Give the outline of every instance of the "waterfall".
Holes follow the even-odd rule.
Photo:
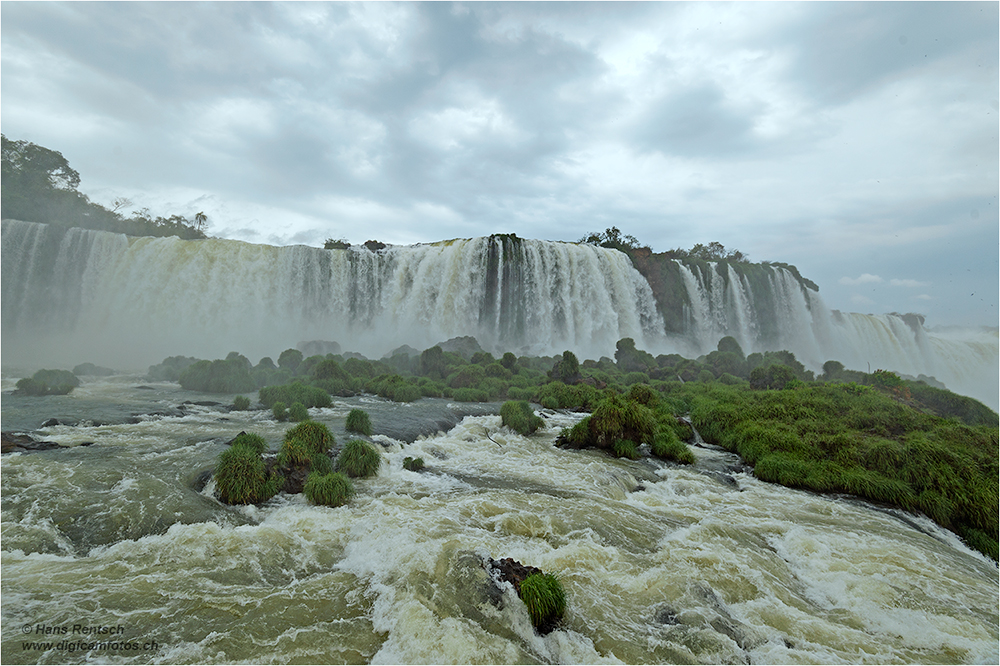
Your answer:
[[[1000,401],[998,386],[998,331],[958,329],[937,331],[925,328],[920,315],[841,313],[827,308],[817,292],[802,285],[790,271],[779,266],[769,266],[767,278],[752,286],[747,275],[740,276],[732,266],[723,262],[708,262],[708,270],[699,270],[676,260],[691,312],[690,327],[685,339],[688,354],[695,355],[712,352],[721,338],[728,335],[736,339],[746,353],[785,349],[793,352],[804,365],[818,373],[826,360],[838,360],[850,369],[865,371],[885,369],[914,376],[922,374],[936,378],[954,391],[975,397],[995,409]]]
[[[553,355],[569,348],[590,357],[613,354],[617,340],[628,336],[646,348],[662,338],[663,325],[649,287],[623,253],[593,246],[493,236],[371,251],[364,247],[330,250],[300,246],[277,247],[218,239],[138,238],[84,229],[63,230],[49,225],[6,220],[3,224],[3,334],[28,362],[52,364],[56,355],[69,365],[88,360],[121,366],[124,359],[147,363],[177,354],[217,358],[234,349],[253,357],[275,354],[306,339],[336,340],[349,349],[376,358],[405,343],[421,350],[450,337],[473,335],[486,350]]]
[[[84,361],[120,367],[140,367],[177,353],[215,359],[235,349],[255,359],[313,339],[339,341],[345,349],[376,358],[406,343],[420,350],[452,337],[472,335],[489,351],[552,355],[570,349],[585,359],[613,355],[617,340],[631,336],[642,349],[696,356],[714,350],[720,338],[732,335],[746,352],[786,349],[818,373],[826,360],[837,360],[856,370],[888,369],[907,374],[934,376],[951,388],[997,407],[997,331],[936,332],[925,328],[919,315],[876,315],[830,312],[818,294],[790,270],[780,266],[668,260],[676,277],[671,298],[682,305],[670,313],[658,305],[651,286],[623,252],[586,245],[523,239],[503,235],[373,250],[361,247],[333,251],[302,246],[275,247],[222,239],[134,238],[106,232],[7,220],[2,223],[2,323],[7,363],[70,367]]]

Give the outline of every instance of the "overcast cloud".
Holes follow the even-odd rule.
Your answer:
[[[328,237],[406,244],[499,233],[570,242],[613,225],[659,251],[717,241],[759,260],[788,261],[816,283],[828,307],[856,312],[924,312],[930,325],[998,324],[998,182],[1000,178],[997,3],[317,3],[7,3],[1,4],[2,133],[61,151],[82,177],[80,189],[102,204],[122,195],[157,215],[207,213],[210,235],[264,243],[320,245]]]

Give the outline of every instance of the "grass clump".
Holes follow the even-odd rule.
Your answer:
[[[687,445],[679,439],[674,429],[667,427],[665,428],[661,427],[657,432],[651,445],[651,450],[654,456],[664,459],[684,464],[692,464],[696,461],[693,453]]]
[[[303,488],[303,492],[310,503],[320,505],[335,507],[344,506],[354,494],[353,484],[344,474],[335,472],[323,474],[313,471],[307,478]]]
[[[502,425],[506,426],[522,435],[526,436],[533,433],[544,424],[543,420],[535,414],[526,400],[512,400],[506,402],[501,406],[500,413],[502,420]]]
[[[295,402],[288,408],[288,419],[294,422],[300,422],[308,419],[308,409],[300,402]]]
[[[300,439],[308,446],[311,451],[324,454],[336,444],[336,440],[329,430],[324,424],[310,420],[305,420],[286,431],[284,440],[287,441],[294,439]]]
[[[280,475],[268,471],[261,454],[267,445],[259,435],[247,434],[243,433],[235,439],[232,445],[220,454],[214,474],[217,494],[220,500],[228,504],[258,504],[267,500],[279,491],[282,481]]]
[[[409,457],[405,457],[403,463],[403,468],[409,471],[419,471],[423,469],[425,465],[425,463],[422,457],[415,458]]]
[[[233,401],[233,410],[238,411],[245,411],[249,409],[251,403],[249,399],[245,396],[241,395],[237,395]]]
[[[277,467],[288,468],[310,464],[313,456],[315,452],[306,441],[300,438],[284,439],[276,460]]]
[[[563,617],[566,607],[566,596],[562,585],[554,575],[542,573],[534,573],[525,578],[520,585],[520,596],[527,608],[533,624],[537,628],[543,631],[556,623]]]
[[[371,437],[372,429],[370,418],[366,411],[359,409],[352,409],[347,416],[345,426],[345,430]]]
[[[611,449],[616,457],[623,458],[627,458],[631,460],[636,460],[640,458],[640,456],[637,445],[632,440],[618,439],[613,442]]]
[[[279,401],[272,404],[272,414],[275,420],[281,422],[288,420],[288,413],[286,403]]]
[[[381,455],[372,445],[362,440],[355,439],[346,443],[338,456],[335,470],[345,472],[349,477],[362,478],[377,475],[381,462]]]

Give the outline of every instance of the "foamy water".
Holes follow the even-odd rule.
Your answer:
[[[227,507],[213,499],[211,482],[199,492],[194,483],[224,448],[222,442],[244,429],[259,432],[276,448],[287,425],[274,423],[265,412],[225,413],[206,407],[184,417],[153,418],[134,424],[46,428],[45,438],[88,447],[3,457],[2,650],[9,663],[914,663],[996,663],[998,567],[925,518],[876,509],[860,502],[790,490],[732,471],[733,455],[698,447],[695,467],[615,460],[595,452],[559,450],[552,445],[559,428],[574,424],[579,415],[546,412],[547,428],[526,439],[503,428],[497,415],[468,416],[451,430],[408,443],[376,435],[385,460],[377,478],[355,481],[357,496],[341,508],[311,507],[302,496],[279,496],[259,507]],[[513,591],[495,591],[481,565],[485,557],[510,557],[558,575],[568,594],[564,625],[544,638],[537,635]],[[85,649],[37,648],[51,638],[34,633],[38,626],[119,626],[140,650]],[[364,406],[376,424],[390,422],[400,405],[362,397],[310,412],[344,440],[343,420],[351,406]],[[87,399],[104,399],[109,407],[133,394],[125,382],[89,381]],[[424,458],[422,473],[402,469],[405,456]],[[165,384],[159,400],[190,395]]]

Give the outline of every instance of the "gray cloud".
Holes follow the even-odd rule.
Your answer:
[[[871,309],[926,311],[947,321],[996,324],[998,220],[998,7],[993,3],[77,3],[4,3],[1,31],[3,133],[61,151],[82,175],[82,189],[101,202],[123,194],[161,214],[208,212],[211,233],[257,242],[317,244],[330,235],[406,243],[501,232],[566,241],[614,225],[661,250],[717,240],[759,259],[790,261],[818,283],[830,306],[848,310],[863,297]],[[884,283],[840,283],[866,274],[888,276]]]

